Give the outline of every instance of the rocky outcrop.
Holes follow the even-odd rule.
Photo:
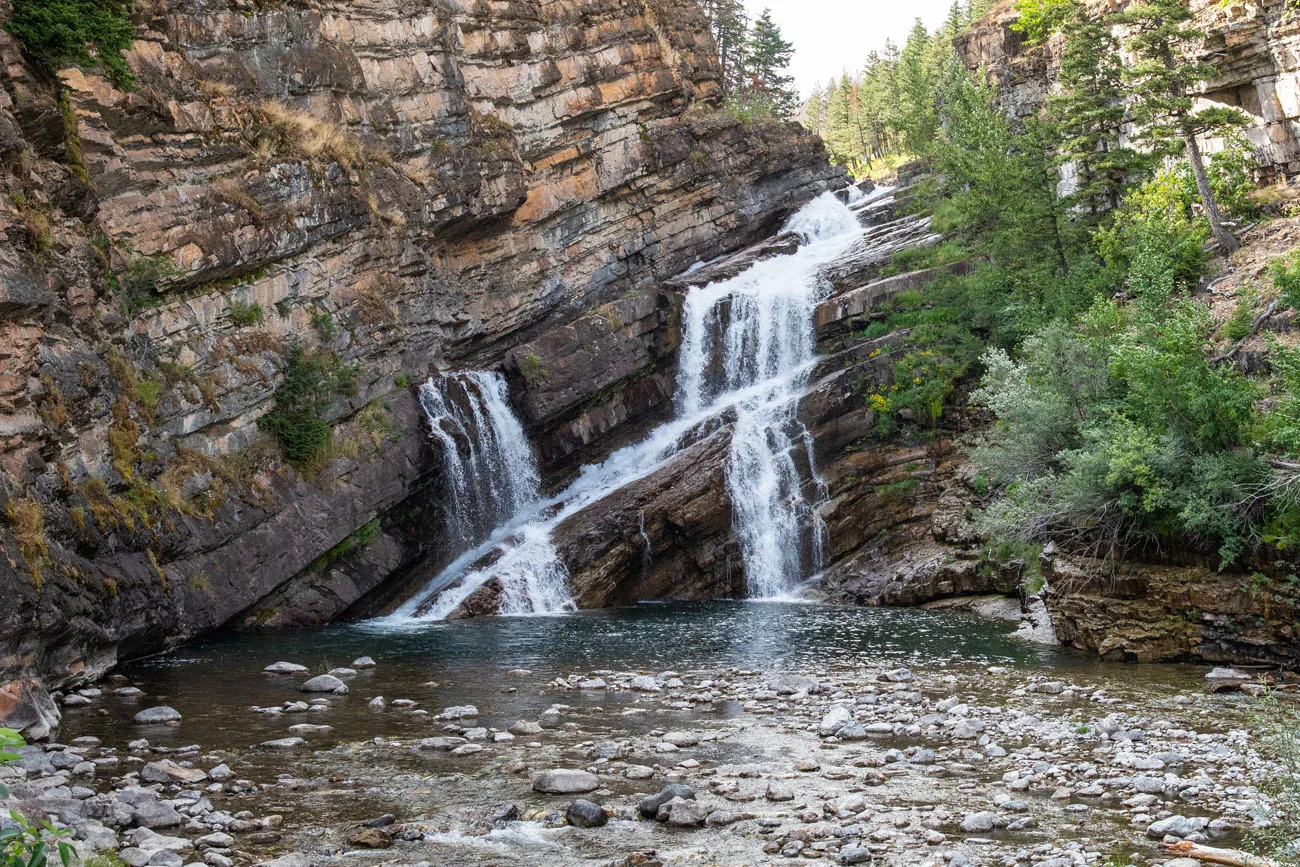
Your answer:
[[[1199,47],[1199,58],[1216,72],[1204,87],[1201,96],[1205,101],[1239,108],[1252,119],[1246,131],[1266,180],[1292,176],[1300,171],[1300,139],[1295,132],[1300,113],[1300,18],[1285,0],[1222,3],[1216,0],[1191,0],[1195,26],[1207,35]],[[959,36],[955,45],[969,69],[984,67],[998,86],[1000,101],[1011,116],[1022,119],[1039,111],[1054,88],[1063,37],[1057,36],[1044,45],[1026,46],[1022,35],[1010,29],[1017,16],[1010,7],[997,9]],[[1089,6],[1110,11],[1126,4],[1112,0],[1089,0]],[[1206,143],[1210,151],[1220,146],[1213,139]]]
[[[791,124],[741,121],[715,108],[717,67],[705,19],[689,0],[397,4],[164,3],[150,5],[127,59],[139,86],[124,93],[92,70],[64,70],[56,87],[31,69],[8,34],[0,34],[0,231],[9,241],[0,247],[0,459],[6,515],[0,571],[0,680],[41,671],[53,686],[96,674],[116,660],[236,619],[248,625],[313,624],[338,616],[371,590],[439,554],[438,469],[423,442],[421,412],[408,386],[445,367],[502,365],[522,379],[545,369],[554,379],[527,389],[525,411],[557,476],[668,406],[674,306],[658,286],[674,274],[769,234],[800,203],[843,180],[817,140]],[[290,342],[350,373],[324,416],[334,430],[328,453],[308,466],[289,467],[258,421],[273,405]]]
[[[1205,565],[1167,565],[1125,560],[1108,562],[1047,550],[1041,558],[1042,571],[1050,586],[1048,605],[1054,629],[1063,643],[1095,652],[1103,657],[1142,662],[1173,661],[1228,662],[1294,666],[1300,657],[1295,618],[1300,596],[1295,582],[1285,577],[1217,571]]]

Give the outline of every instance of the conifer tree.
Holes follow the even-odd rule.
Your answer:
[[[826,140],[827,95],[820,85],[815,85],[803,107],[802,116],[802,122],[806,129]]]
[[[793,88],[793,79],[785,73],[793,54],[793,45],[783,37],[779,27],[772,19],[770,9],[765,8],[751,27],[746,47],[745,71],[748,79],[748,86],[767,96],[774,115],[784,118],[792,114],[798,102],[797,94]]]
[[[1193,87],[1213,75],[1213,68],[1190,59],[1186,53],[1189,45],[1202,38],[1205,34],[1187,25],[1193,14],[1183,0],[1141,0],[1115,16],[1115,20],[1129,28],[1127,47],[1135,59],[1124,71],[1124,80],[1129,87],[1131,116],[1142,139],[1156,156],[1171,156],[1182,150],[1190,164],[1202,205],[1213,235],[1227,253],[1236,250],[1241,244],[1223,223],[1197,141],[1198,134],[1241,125],[1247,120],[1238,110],[1221,107],[1194,110]]]
[[[747,21],[742,0],[701,0],[701,5],[710,23],[710,29],[717,45],[720,70],[720,83],[724,97],[743,85],[744,73],[744,57],[747,41]]]
[[[1082,2],[1075,2],[1069,12],[1058,80],[1061,91],[1049,98],[1048,109],[1059,137],[1058,154],[1063,163],[1074,163],[1078,183],[1066,202],[1069,206],[1080,207],[1095,215],[1117,207],[1123,190],[1142,173],[1149,159],[1119,142],[1126,113],[1123,66],[1118,53],[1118,41],[1103,17],[1092,12]]]
[[[929,150],[938,129],[938,118],[935,94],[938,70],[934,67],[932,39],[921,20],[917,19],[901,52],[898,67],[899,107],[897,125],[904,150],[913,154],[924,154]]]

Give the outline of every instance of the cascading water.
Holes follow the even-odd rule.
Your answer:
[[[447,517],[449,534],[462,548],[472,544],[538,498],[539,476],[526,434],[509,406],[504,376],[486,371],[466,371],[431,378],[419,389],[419,399],[427,417],[432,438],[440,445],[449,496]]]
[[[675,399],[676,417],[636,444],[618,450],[600,464],[586,466],[568,487],[551,498],[514,503],[487,538],[460,556],[389,619],[444,619],[478,588],[495,578],[502,582],[500,613],[554,612],[572,608],[566,573],[552,542],[552,531],[569,516],[655,471],[697,437],[701,425],[729,411],[735,414],[726,476],[751,596],[770,597],[785,592],[819,565],[825,535],[815,504],[825,491],[813,465],[811,436],[796,419],[797,403],[816,359],[813,313],[824,292],[817,273],[864,232],[851,210],[828,192],[791,217],[784,230],[798,233],[804,241],[795,252],[760,261],[735,277],[690,290],[683,309],[683,338]],[[805,485],[794,460],[797,443],[803,443],[812,479]],[[492,393],[502,400],[486,417],[502,409],[517,428],[496,376]],[[536,478],[529,451],[529,478]]]
[[[851,211],[831,195],[824,195],[794,215],[785,229],[800,234],[804,243],[794,254],[763,260],[734,278],[690,292],[683,308],[682,364],[677,396],[679,412],[691,414],[743,389],[755,392],[737,404],[726,477],[733,508],[733,527],[740,542],[750,597],[767,598],[783,594],[809,570],[820,571],[824,532],[815,505],[806,498],[794,458],[795,438],[803,440],[818,499],[825,490],[816,474],[810,434],[796,419],[797,399],[803,392],[815,357],[813,313],[823,293],[816,269],[862,231]]]

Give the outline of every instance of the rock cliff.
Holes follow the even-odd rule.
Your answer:
[[[1207,35],[1199,47],[1200,59],[1216,71],[1200,93],[1204,101],[1235,107],[1249,115],[1251,123],[1246,132],[1267,181],[1300,173],[1300,135],[1296,134],[1300,115],[1300,17],[1286,0],[1264,0],[1260,2],[1220,2],[1216,0],[1191,0],[1195,26]],[[1039,111],[1054,88],[1063,37],[1058,35],[1042,45],[1026,46],[1022,35],[1009,28],[1018,16],[1008,4],[980,20],[955,40],[958,51],[969,68],[985,68],[998,86],[1001,103],[1012,117],[1025,117]],[[1125,0],[1087,0],[1090,7],[1114,12],[1126,5]],[[1219,146],[1214,140],[1208,142],[1210,152]]]
[[[652,422],[669,393],[673,306],[659,286],[673,274],[768,235],[794,207],[844,180],[817,140],[790,123],[743,122],[716,108],[718,67],[704,16],[690,0],[274,2],[158,0],[142,11],[128,60],[138,86],[126,93],[92,70],[66,69],[50,82],[0,32],[0,336],[1,596],[0,681],[40,674],[50,686],[94,675],[115,661],[227,623],[283,625],[326,622],[387,581],[440,558],[439,469],[428,448],[414,386],[442,368],[501,366],[521,385],[553,373],[524,391],[523,410],[552,479]],[[338,387],[323,397],[330,444],[322,457],[294,467],[259,423],[295,362],[328,371]]]

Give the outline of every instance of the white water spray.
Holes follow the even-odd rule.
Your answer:
[[[784,230],[799,233],[804,243],[793,253],[759,261],[736,277],[690,290],[683,308],[683,338],[675,399],[676,417],[652,431],[644,440],[614,452],[604,462],[583,467],[575,481],[553,497],[517,503],[482,542],[458,557],[389,619],[443,619],[477,589],[495,577],[502,582],[501,613],[537,613],[572,609],[566,574],[552,540],[552,531],[575,513],[655,471],[697,438],[701,427],[724,413],[735,412],[726,477],[751,596],[772,597],[787,591],[820,566],[825,534],[815,504],[826,492],[814,467],[811,436],[796,418],[797,404],[816,359],[813,313],[824,292],[817,273],[863,233],[851,210],[828,193],[808,204],[790,219]],[[803,483],[794,457],[802,442],[812,480]],[[500,409],[509,410],[501,379]],[[639,525],[649,555],[642,514]]]

